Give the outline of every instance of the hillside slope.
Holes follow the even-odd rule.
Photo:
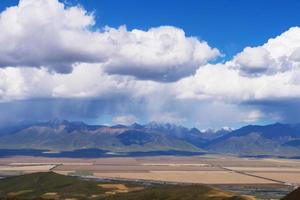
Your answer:
[[[218,131],[209,130],[202,132],[195,128],[190,129],[179,125],[169,124],[162,124],[153,122],[143,125],[134,123],[130,126],[118,125],[112,126],[90,125],[80,122],[74,122],[54,120],[54,121],[17,126],[4,129],[0,129],[0,149],[31,149],[69,151],[87,149],[99,149],[117,153],[167,151],[198,152],[208,152],[225,154],[235,154],[243,156],[273,156],[296,157],[300,157],[300,124],[283,124],[277,123],[264,126],[250,125],[236,130],[226,129],[222,129]]]
[[[230,192],[226,192],[218,189],[203,185],[149,185],[145,186],[141,184],[139,185],[130,183],[104,182],[102,183],[89,180],[83,180],[78,178],[56,174],[52,172],[43,172],[8,178],[0,180],[0,199],[36,199],[40,198],[49,199],[65,199],[69,198],[76,199],[123,200],[152,200],[156,199],[169,200],[247,200],[251,198],[236,196]]]
[[[11,129],[15,132],[4,133],[0,134],[0,149],[38,149],[61,150],[68,150],[81,149],[96,148],[110,151],[121,152],[146,151],[164,151],[168,150],[191,151],[202,151],[199,147],[189,142],[191,137],[195,138],[198,137],[199,139],[193,141],[202,141],[200,135],[190,134],[188,129],[183,129],[176,133],[168,132],[168,129],[158,130],[147,127],[142,127],[112,126],[95,126],[87,125],[81,122],[57,121],[52,121],[50,122],[33,124],[16,129]],[[184,134],[183,131],[187,131]]]
[[[281,200],[299,200],[300,198],[300,188],[299,188],[295,190],[290,193]]]
[[[48,196],[45,194],[49,193],[48,197],[49,196],[71,197],[76,196],[82,194],[86,197],[93,195],[103,194],[106,190],[102,189],[97,186],[97,182],[93,181],[89,181],[81,180],[77,178],[69,176],[60,175],[52,172],[41,172],[39,173],[28,174],[14,177],[12,177],[0,180],[0,197],[23,198],[31,198]]]

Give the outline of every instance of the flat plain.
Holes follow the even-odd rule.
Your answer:
[[[127,179],[169,182],[217,184],[277,184],[297,186],[300,185],[300,160],[274,159],[244,158],[230,156],[208,155],[202,156],[181,157],[177,156],[133,157],[105,158],[86,159],[72,158],[55,158],[33,157],[8,157],[0,159],[0,175],[9,172],[29,173],[39,171],[52,171],[63,174],[72,174],[80,172],[84,174],[88,173],[90,177],[99,178]]]
[[[246,158],[231,156],[215,155],[189,156],[164,156],[142,157],[123,157],[101,158],[59,158],[39,157],[21,156],[0,158],[0,177],[24,174],[35,172],[40,172],[51,171],[65,175],[72,175],[104,180],[104,179],[113,180],[145,182],[180,184],[207,184],[216,186],[222,189],[240,194],[249,195],[253,195],[261,199],[279,199],[300,185],[300,160],[284,159]]]

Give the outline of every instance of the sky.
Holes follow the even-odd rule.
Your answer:
[[[141,1],[135,0],[120,1],[114,0],[10,0],[0,2],[0,100],[0,125],[25,120],[50,120],[54,118],[83,121],[93,124],[130,124],[134,122],[145,123],[152,121],[181,124],[190,127],[207,128],[238,127],[248,124],[265,124],[277,122],[288,123],[298,123],[300,115],[300,11],[300,2],[291,0],[284,1],[232,0]]]

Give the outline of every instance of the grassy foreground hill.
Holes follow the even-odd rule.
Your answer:
[[[282,200],[299,200],[300,198],[300,188],[299,188],[295,190],[283,198]]]
[[[159,185],[145,186],[141,184],[106,182],[98,182],[91,180],[84,180],[79,178],[57,174],[52,172],[44,172],[42,173],[36,173],[7,178],[0,180],[0,199],[12,199],[16,200],[27,199],[78,199],[120,200],[252,200],[253,198],[237,196],[230,192],[226,192],[218,189],[203,185]]]

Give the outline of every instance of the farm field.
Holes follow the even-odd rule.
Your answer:
[[[232,172],[226,171],[148,171],[150,172],[142,173],[95,173],[94,176],[101,178],[111,178],[109,177],[124,179],[134,179],[149,180],[167,182],[190,183],[214,184],[274,184],[275,182],[267,180],[254,177]]]
[[[272,179],[279,180],[284,182],[289,183],[293,185],[300,185],[300,173],[296,173],[288,171],[289,172],[260,172],[250,173],[259,176],[260,176]]]
[[[0,177],[39,172],[52,171],[59,174],[81,176],[101,180],[115,180],[144,182],[185,184],[196,183],[214,185],[225,189],[231,191],[248,195],[255,193],[258,195],[265,195],[278,199],[294,189],[295,187],[300,186],[300,160],[282,159],[241,158],[240,157],[211,155],[205,155],[203,156],[193,156],[189,157],[169,156],[143,157],[98,158],[91,159],[71,158],[55,158],[33,157],[8,157],[0,159]],[[258,192],[261,188],[261,193]]]
[[[282,184],[295,186],[300,185],[300,160],[274,159],[244,158],[229,156],[206,155],[204,156],[178,157],[174,156],[140,157],[102,158],[89,159],[71,158],[55,158],[33,157],[8,157],[0,159],[0,175],[10,172],[28,173],[42,171],[52,171],[63,174],[67,174],[79,172],[84,172],[88,173],[90,177],[101,178],[113,178],[158,181],[188,183],[223,184]]]

